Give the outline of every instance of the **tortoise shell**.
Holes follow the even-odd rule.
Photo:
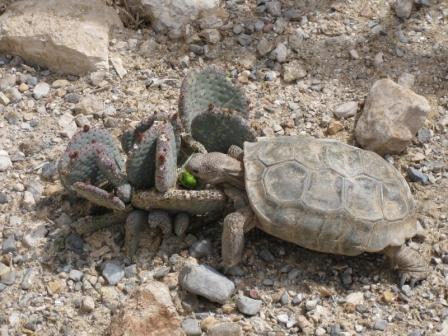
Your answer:
[[[251,207],[259,220],[259,228],[268,233],[279,238],[316,251],[347,255],[357,255],[364,252],[378,252],[389,246],[398,246],[416,234],[417,228],[415,203],[408,185],[405,180],[394,167],[374,152],[367,151],[332,140],[323,140],[297,136],[270,138],[259,138],[258,142],[253,143],[245,142],[244,150],[245,184]]]

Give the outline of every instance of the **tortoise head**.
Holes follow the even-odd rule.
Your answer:
[[[244,170],[241,162],[223,153],[217,152],[211,152],[213,153],[199,154],[193,154],[190,158],[186,166],[186,168],[190,173],[207,183],[216,184],[227,182],[240,188],[244,188]]]

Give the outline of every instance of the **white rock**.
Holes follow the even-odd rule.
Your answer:
[[[355,101],[351,101],[342,104],[336,107],[335,111],[334,109],[334,114],[337,118],[341,118],[342,119],[351,117],[355,115],[358,109],[358,103]]]
[[[400,153],[405,149],[417,132],[423,125],[426,118],[430,110],[430,105],[426,99],[407,88],[401,86],[389,79],[382,79],[375,82],[370,91],[366,99],[364,108],[355,128],[355,137],[359,144],[366,149],[374,151],[382,155]]]
[[[0,103],[5,106],[9,104],[10,103],[10,99],[2,92],[0,92]]]
[[[50,88],[49,84],[48,84],[44,82],[40,82],[34,87],[33,92],[33,96],[35,99],[39,99],[48,95]]]
[[[111,56],[110,60],[119,77],[122,78],[127,74],[127,70],[124,68],[122,60],[119,56],[115,55],[113,56]]]
[[[74,117],[68,112],[66,113],[65,113],[59,118],[58,123],[61,128],[62,128],[61,135],[70,138],[77,132],[77,126]]]
[[[33,194],[29,191],[24,191],[23,196],[22,205],[24,208],[29,210],[34,207],[35,203],[35,200]]]
[[[354,305],[354,306],[359,305],[364,303],[364,296],[362,292],[356,292],[348,294],[345,299],[346,303],[348,303]]]
[[[0,150],[0,172],[3,172],[7,170],[12,166],[12,162],[9,157],[9,155],[6,151],[2,150]]]
[[[156,31],[169,33],[168,34],[173,37],[179,37],[185,35],[186,26],[198,17],[201,11],[216,8],[219,4],[219,0],[128,0],[128,5],[132,11],[139,14],[139,17],[151,22],[152,26]]]
[[[19,55],[29,62],[45,66],[55,71],[74,74],[80,74],[101,69],[108,69],[108,61],[109,34],[112,26],[122,27],[122,23],[114,10],[99,0],[25,0],[15,2],[9,6],[5,13],[0,18],[0,51]]]

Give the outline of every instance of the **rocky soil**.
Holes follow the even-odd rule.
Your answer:
[[[0,335],[123,335],[126,330],[133,335],[265,335],[448,335],[448,128],[448,3],[444,1],[417,1],[407,19],[406,1],[402,1],[398,19],[392,1],[380,0],[330,1],[248,1],[230,0],[190,24],[187,39],[175,40],[143,23],[137,29],[121,28],[114,30],[109,42],[110,68],[83,75],[63,75],[4,52],[0,60]],[[189,70],[203,67],[208,64],[219,65],[237,83],[243,86],[251,105],[251,121],[261,136],[302,134],[335,139],[354,145],[355,123],[361,114],[366,96],[375,81],[388,77],[428,99],[430,110],[422,127],[403,153],[384,155],[407,179],[419,207],[418,219],[424,230],[408,244],[425,255],[431,267],[428,279],[414,288],[398,285],[397,278],[382,255],[367,254],[356,257],[343,257],[312,252],[255,231],[248,234],[242,265],[225,279],[204,268],[191,284],[188,277],[178,275],[185,264],[205,264],[220,272],[220,222],[190,233],[182,243],[165,242],[157,250],[150,236],[144,236],[134,264],[126,259],[123,252],[123,228],[116,226],[81,237],[73,228],[75,222],[90,211],[85,201],[68,197],[58,179],[56,165],[71,136],[85,125],[104,127],[117,136],[127,127],[156,111],[176,112],[181,80]],[[186,291],[194,292],[208,276],[216,283],[216,293],[208,293],[209,300]]]

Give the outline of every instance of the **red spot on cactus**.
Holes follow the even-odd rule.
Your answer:
[[[136,132],[135,137],[137,143],[141,143],[143,139],[143,133],[139,132]]]
[[[83,131],[86,132],[88,132],[90,130],[90,126],[88,125],[84,125],[83,127]]]
[[[77,159],[79,155],[79,152],[78,151],[74,151],[69,153],[69,158],[72,160]]]
[[[92,139],[91,143],[94,144],[96,143],[96,140],[94,139]]]
[[[163,154],[160,154],[158,158],[160,163],[160,164],[164,164],[166,161],[166,156],[163,152]]]

